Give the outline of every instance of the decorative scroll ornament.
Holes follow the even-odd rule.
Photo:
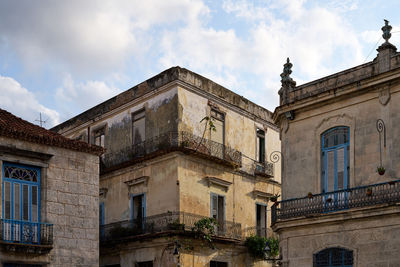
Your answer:
[[[280,161],[281,158],[283,158],[283,156],[281,152],[279,151],[273,151],[270,155],[270,160],[272,163],[276,163]]]
[[[386,130],[384,122],[382,119],[378,119],[376,122],[377,132],[378,130],[379,136],[379,142],[380,160],[380,166],[384,166],[382,164],[382,140],[381,142],[382,137],[381,136],[383,132],[384,146],[385,148],[386,146]]]

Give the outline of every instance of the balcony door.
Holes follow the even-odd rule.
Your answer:
[[[7,163],[3,163],[3,197],[2,212],[4,228],[3,229],[3,235],[4,241],[12,242],[31,243],[39,243],[40,241],[39,225],[40,219],[40,169],[35,167]]]
[[[345,191],[340,191],[348,188],[349,184],[349,141],[349,128],[342,126],[333,128],[323,133],[321,143],[321,189],[322,193],[326,193],[325,198],[326,207],[329,212],[329,209],[338,210],[336,209],[346,208],[347,199],[347,195]]]
[[[217,223],[216,233],[218,233],[223,234],[225,229],[225,197],[217,194],[211,193],[211,217],[215,219]]]

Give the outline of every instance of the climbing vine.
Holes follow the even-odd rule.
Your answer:
[[[192,230],[195,234],[196,237],[201,239],[206,242],[209,247],[213,249],[215,249],[215,245],[213,244],[212,237],[215,233],[215,230],[217,226],[217,221],[213,218],[203,218],[195,222],[194,226]]]
[[[251,256],[258,259],[264,259],[267,257],[277,257],[279,254],[279,240],[275,238],[268,238],[257,236],[252,236],[247,238],[245,244]],[[267,254],[265,250],[266,245],[267,243],[270,249],[269,253]]]

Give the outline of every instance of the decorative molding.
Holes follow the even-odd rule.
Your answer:
[[[106,193],[107,195],[108,189],[106,188],[100,188],[99,191],[99,196],[102,197],[106,198]]]
[[[273,194],[260,191],[261,190],[253,190],[253,197],[256,198],[262,198],[270,200],[268,199],[273,196]]]
[[[390,87],[388,86],[386,86],[380,90],[379,93],[379,100],[380,104],[384,105],[384,106],[389,102],[391,97],[390,92]]]
[[[143,183],[146,187],[148,183],[149,176],[143,176],[138,178],[137,178],[127,181],[123,182],[129,187],[130,187],[138,185]]]
[[[208,176],[204,178],[206,179],[208,183],[208,186],[209,188],[212,184],[217,185],[221,187],[223,187],[226,192],[228,191],[229,187],[232,183],[216,177],[210,177]]]

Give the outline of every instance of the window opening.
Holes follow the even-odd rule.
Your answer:
[[[132,114],[132,125],[133,139],[133,143],[134,145],[137,144],[144,142],[146,138],[145,135],[145,110]]]
[[[259,129],[257,129],[256,132],[256,140],[257,144],[256,157],[258,161],[258,162],[263,163],[265,162],[265,133],[263,130]]]
[[[225,206],[225,200],[224,196],[222,196],[215,194],[212,193],[211,196],[211,217],[215,219],[217,222],[217,231],[223,231],[224,229]]]
[[[105,127],[102,128],[94,131],[93,136],[93,140],[94,144],[98,146],[105,147]]]
[[[328,248],[321,251],[314,255],[314,260],[313,258],[314,263],[313,266],[316,267],[352,267],[353,265],[353,251],[341,248]]]
[[[213,109],[211,111],[211,117],[213,120],[214,125],[215,127],[215,131],[211,131],[211,140],[216,142],[220,144],[224,144],[225,143],[224,136],[224,128],[225,116],[224,114]]]
[[[267,229],[267,206],[264,205],[256,204],[256,232],[257,236],[267,237],[266,233]]]
[[[210,261],[210,267],[228,267],[228,263],[227,262],[215,261]]]
[[[8,241],[26,243],[36,243],[40,242],[40,229],[37,223],[40,222],[40,168],[4,162],[3,167],[3,205],[2,203],[4,221],[3,230],[3,240]]]

